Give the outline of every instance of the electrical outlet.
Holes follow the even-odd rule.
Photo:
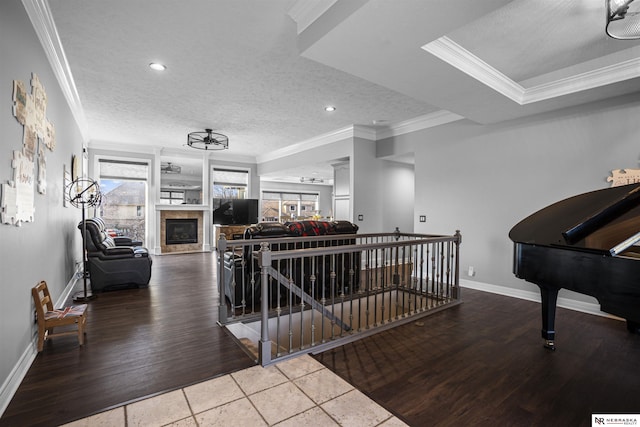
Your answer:
[[[475,276],[475,268],[473,266],[469,266],[468,268],[468,272],[467,273],[469,277],[471,277]]]

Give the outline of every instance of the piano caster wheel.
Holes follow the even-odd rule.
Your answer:
[[[553,340],[545,340],[544,348],[545,346],[545,348],[550,350],[555,351],[555,344]]]

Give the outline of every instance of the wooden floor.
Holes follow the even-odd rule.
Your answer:
[[[0,426],[54,426],[89,415],[117,405],[249,367],[255,364],[224,330],[216,324],[218,313],[214,255],[210,253],[155,256],[151,281],[147,289],[124,290],[101,293],[95,300],[90,302],[85,345],[79,349],[76,337],[58,337],[46,342],[44,351],[38,355],[0,421]]]
[[[623,322],[560,309],[557,318],[557,349],[554,353],[543,348],[540,336],[539,304],[463,288],[463,304],[421,320],[315,356],[320,361],[411,426],[475,425],[590,426],[592,412],[640,413],[640,336],[627,333]],[[214,254],[209,254],[154,256],[153,276],[149,288],[104,293],[91,303],[85,347],[79,348],[75,337],[59,337],[45,343],[45,350],[39,354],[0,421],[0,426],[51,426],[87,416],[111,407],[252,366],[253,362],[226,332],[216,324],[217,316]]]
[[[591,426],[591,413],[640,413],[640,336],[628,333],[623,322],[558,308],[556,327],[556,351],[545,350],[540,333],[540,304],[467,289],[463,289],[463,304],[428,317],[421,323],[412,323],[318,355],[317,359],[411,426]]]

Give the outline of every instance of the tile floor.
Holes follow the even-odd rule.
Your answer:
[[[140,401],[67,424],[64,427],[132,426],[174,426],[178,427],[199,426],[277,426],[281,427],[314,426],[377,426],[386,427],[407,426],[404,423],[308,355],[280,362],[267,368],[257,366]]]

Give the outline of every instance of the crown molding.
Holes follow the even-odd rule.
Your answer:
[[[640,58],[635,58],[547,83],[525,88],[485,62],[447,37],[442,37],[421,47],[423,49],[519,104],[524,105],[554,98],[619,82],[640,76]]]
[[[505,75],[464,48],[447,37],[442,37],[423,46],[422,49],[430,53],[493,89],[512,100],[521,104],[522,97],[525,90],[522,86],[510,79]]]
[[[301,33],[327,11],[338,0],[298,0],[291,8],[288,12],[288,15],[297,23],[297,34]]]
[[[302,152],[338,141],[355,137],[365,137],[361,135],[356,135],[355,126],[350,126],[317,136],[270,152],[257,157],[257,162],[261,163],[277,159]]]
[[[379,130],[377,133],[377,140],[384,139],[433,127],[444,124],[463,119],[464,117],[445,110],[441,110],[425,115],[421,116],[394,124],[388,128]]]
[[[525,90],[523,97],[523,104],[532,103],[581,91],[595,88],[639,77],[640,75],[640,58],[633,58],[629,60],[592,70],[562,79],[547,83],[534,86]]]
[[[258,163],[270,161],[316,148],[342,140],[356,137],[369,140],[373,142],[383,139],[417,131],[444,124],[463,119],[464,117],[445,110],[442,110],[412,119],[400,122],[392,125],[387,128],[377,130],[370,127],[355,125],[347,127],[331,132],[291,145],[282,148],[257,157],[256,159]]]
[[[22,0],[23,5],[43,48],[73,115],[80,130],[84,142],[89,141],[89,133],[88,126],[73,77],[52,15],[47,0]]]
[[[199,158],[207,160],[214,160],[223,162],[256,163],[256,158],[252,156],[238,155],[226,153],[221,157],[220,152],[208,151],[197,152],[192,149],[179,149],[171,147],[162,147],[143,144],[122,143],[99,140],[91,140],[88,145],[88,149],[96,150],[143,154],[155,156],[171,156],[193,158]]]
[[[378,139],[377,132],[375,128],[368,127],[366,126],[354,125],[353,128],[354,137],[365,139],[372,141],[376,141]]]
[[[87,143],[87,148],[94,150],[114,151],[131,153],[146,154],[154,155],[157,152],[161,151],[161,148],[149,145],[135,144],[120,143],[116,142],[112,142],[101,140],[92,140]]]

